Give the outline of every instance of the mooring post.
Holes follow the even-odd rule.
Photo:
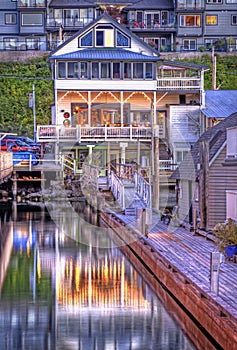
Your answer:
[[[211,252],[211,262],[210,282],[210,288],[211,292],[214,292],[217,296],[219,292],[219,275],[220,265],[223,261],[224,255],[219,252]]]

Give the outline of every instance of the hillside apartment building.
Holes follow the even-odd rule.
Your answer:
[[[135,0],[107,1],[106,2],[93,0],[88,1],[60,0],[1,0],[0,5],[0,50],[35,50],[50,51],[69,38],[80,29],[91,23],[103,13],[107,13],[120,23],[158,51],[185,51],[208,50],[214,45],[216,51],[237,50],[237,0],[165,0],[161,2],[153,0],[147,1],[143,0],[139,1]]]

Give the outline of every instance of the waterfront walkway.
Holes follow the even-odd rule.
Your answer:
[[[181,303],[186,308],[195,316],[203,327],[221,344],[220,349],[237,349],[237,263],[224,259],[220,266],[219,277],[219,289],[217,294],[211,291],[210,277],[211,257],[211,253],[218,251],[215,241],[215,236],[210,233],[199,231],[195,234],[189,230],[183,227],[167,226],[161,222],[158,214],[152,215],[152,223],[149,227],[148,232],[148,236],[140,235],[140,241],[134,251],[144,260],[144,262],[157,277],[165,287],[169,289]],[[140,229],[137,225],[135,215],[125,215],[118,213],[114,213],[115,217],[121,221],[125,227],[139,231]],[[221,334],[217,335],[217,330]]]
[[[210,293],[212,297],[235,317],[237,322],[237,263],[226,260],[220,265],[219,280],[219,291],[218,296],[210,292],[210,264],[211,252],[218,251],[215,242],[215,237],[211,234],[199,231],[195,234],[189,230],[182,227],[168,226],[161,222],[158,215],[153,216],[153,224],[149,225],[148,236],[144,238],[153,248],[168,260],[188,279],[192,280],[198,286],[206,292]],[[134,227],[135,216],[128,216],[118,214],[119,218],[125,223]]]

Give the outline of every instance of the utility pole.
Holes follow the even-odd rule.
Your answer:
[[[213,64],[212,71],[212,89],[215,90],[216,90],[216,57],[214,53],[214,47],[212,47],[212,66]]]
[[[34,142],[36,142],[36,113],[35,98],[35,86],[33,82],[32,85],[32,94],[33,102],[32,100],[33,104],[33,110],[34,126]]]

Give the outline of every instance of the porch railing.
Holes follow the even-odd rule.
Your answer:
[[[157,81],[157,90],[196,90],[200,91],[201,87],[201,80],[198,78],[166,78],[168,79],[162,78],[158,78]]]
[[[83,127],[79,126],[66,128],[60,125],[41,125],[37,127],[37,137],[38,141],[43,142],[56,142],[65,140],[70,141],[78,142],[85,141],[100,141],[119,140],[117,139],[135,141],[138,139],[150,140],[152,135],[152,131],[151,127],[135,127],[131,126],[127,127],[109,127],[105,126],[99,127]]]

